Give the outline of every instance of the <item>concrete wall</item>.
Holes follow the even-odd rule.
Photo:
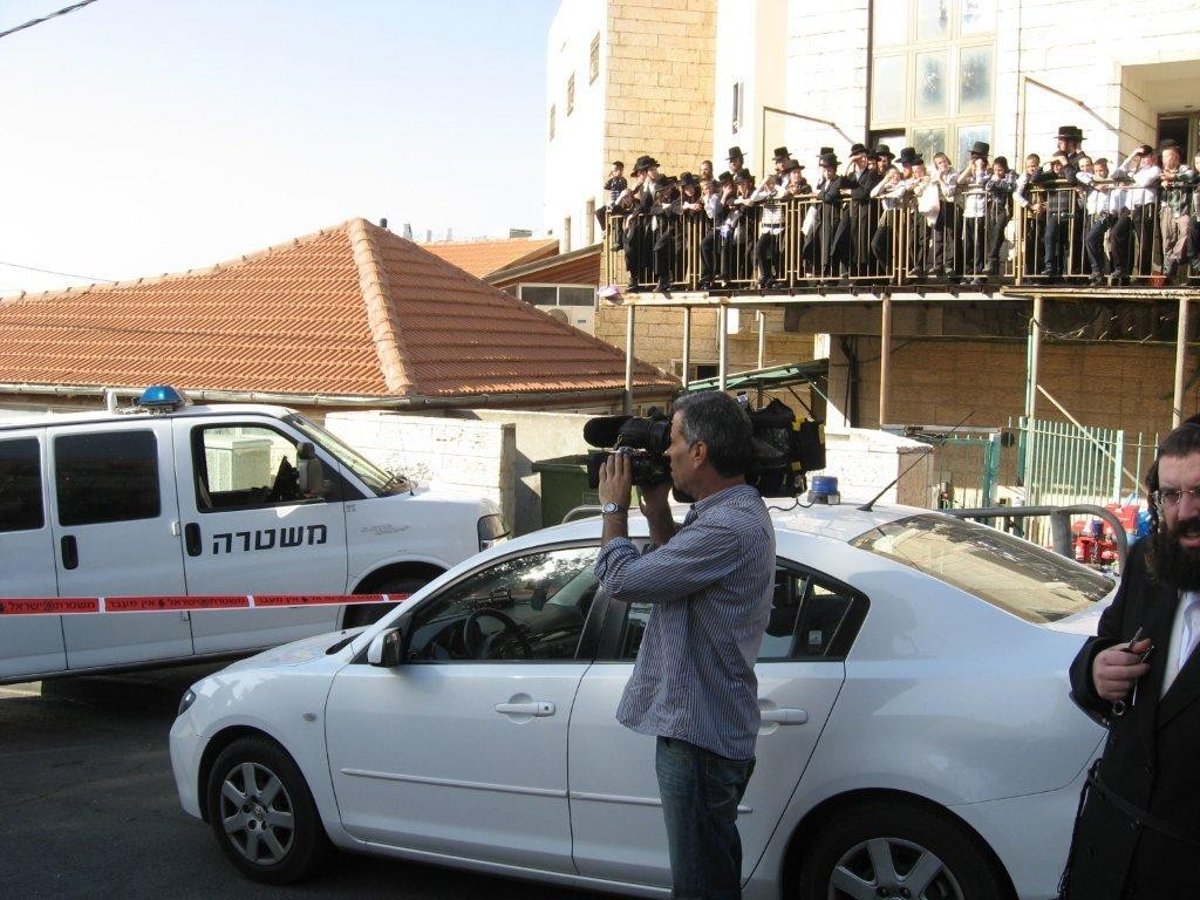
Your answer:
[[[499,422],[485,422],[411,415],[384,411],[330,412],[325,418],[325,427],[379,466],[403,473],[424,486],[462,490],[498,503],[509,526],[516,520],[515,471],[515,425]]]

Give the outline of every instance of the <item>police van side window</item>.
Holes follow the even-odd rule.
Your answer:
[[[45,523],[39,444],[35,437],[0,441],[0,532],[40,529]]]
[[[161,512],[157,441],[153,431],[130,430],[117,432],[62,435],[54,439],[55,474],[59,521],[63,527],[142,519],[157,518]]]
[[[318,498],[306,497],[299,488],[298,448],[295,442],[274,429],[251,425],[196,426],[191,432],[197,505],[200,512],[220,512],[313,501]]]

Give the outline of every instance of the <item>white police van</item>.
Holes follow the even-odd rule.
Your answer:
[[[174,388],[160,386],[147,390],[132,409],[63,414],[0,423],[0,598],[177,595],[408,593],[506,534],[497,505],[485,499],[415,488],[399,476],[387,473],[296,411],[271,405],[191,405]],[[379,605],[331,605],[283,608],[47,615],[0,615],[0,682],[242,653],[373,619],[383,612]]]

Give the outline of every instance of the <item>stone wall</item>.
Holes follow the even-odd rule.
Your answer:
[[[459,490],[497,502],[510,528],[516,520],[515,425],[503,422],[486,422],[413,415],[384,411],[329,412],[324,420],[327,429],[383,468],[400,472],[428,487]]]

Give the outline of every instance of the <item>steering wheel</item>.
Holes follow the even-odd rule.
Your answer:
[[[498,610],[490,608],[480,608],[471,612],[463,624],[462,640],[469,659],[479,659],[479,649],[487,644],[480,644],[484,634],[478,624],[479,619],[489,617],[499,621],[503,627],[502,631],[488,638],[486,642],[490,644],[493,639],[509,632],[516,638],[526,659],[532,659],[534,655],[532,646],[521,630],[519,625],[508,615]]]

